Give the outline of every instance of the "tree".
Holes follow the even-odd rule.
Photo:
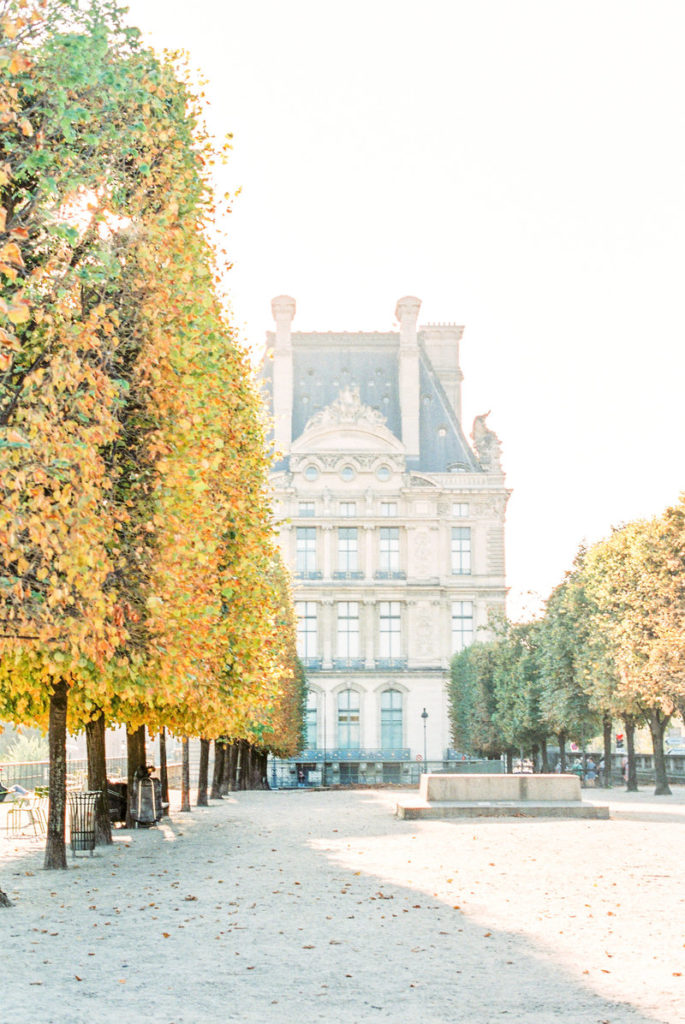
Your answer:
[[[506,745],[494,719],[496,710],[494,673],[495,669],[495,643],[478,642],[455,654],[451,663],[448,697],[452,742],[457,749],[482,756],[498,756]]]
[[[685,633],[685,545],[683,541],[683,505],[679,506],[650,521],[637,521],[618,530],[588,553],[594,599],[603,631],[609,642],[619,677],[618,693],[631,719],[635,709],[649,725],[653,745],[657,794],[670,794],[666,773],[663,744],[665,730],[685,691],[685,675],[682,656],[682,638]]]

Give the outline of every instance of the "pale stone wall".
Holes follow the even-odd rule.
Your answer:
[[[296,302],[283,295],[273,302],[277,332],[272,336],[274,365],[273,398],[276,442],[284,456],[290,456],[289,467],[273,474],[275,513],[284,561],[296,573],[298,526],[315,529],[316,575],[306,578],[294,576],[294,600],[313,602],[317,609],[316,665],[308,672],[310,686],[317,695],[317,745],[330,751],[337,747],[337,694],[348,687],[360,695],[360,748],[379,749],[381,741],[380,708],[382,692],[390,687],[402,693],[403,748],[410,748],[412,759],[424,752],[422,709],[427,710],[426,732],[429,760],[441,760],[450,744],[445,683],[452,654],[452,602],[463,601],[473,604],[474,639],[486,638],[489,616],[505,604],[504,519],[508,495],[499,461],[499,444],[482,422],[476,437],[479,454],[487,472],[409,472],[406,459],[419,455],[419,338],[457,417],[461,408],[461,378],[458,347],[464,328],[437,324],[417,331],[419,299],[400,299],[396,310],[400,325],[398,344],[401,440],[390,433],[380,416],[364,405],[353,391],[341,389],[338,400],[312,417],[300,437],[291,438],[293,406],[293,345],[291,327]],[[355,601],[359,612],[359,659],[353,668],[338,665],[337,604]],[[387,666],[380,654],[380,602],[400,603],[400,650],[398,664]],[[399,575],[380,579],[380,530],[396,526],[399,537]],[[339,577],[338,532],[342,528],[357,528],[357,574],[343,579]],[[452,528],[471,529],[471,573],[456,576],[452,570]],[[396,515],[383,515],[382,504],[395,503]],[[354,504],[355,515],[342,515],[342,503]],[[300,515],[302,503],[313,503],[313,514]],[[455,515],[454,506],[464,506],[464,515]]]

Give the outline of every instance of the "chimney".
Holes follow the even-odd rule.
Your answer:
[[[419,412],[420,392],[419,369],[419,354],[417,336],[417,323],[421,302],[417,297],[408,296],[398,300],[395,313],[400,326],[399,381],[402,439],[408,457],[419,457]]]
[[[296,310],[296,301],[288,296],[283,295],[272,299],[271,307],[276,326],[274,355],[273,390],[274,433],[275,447],[285,455],[289,453],[292,437],[293,375],[293,365],[291,339],[291,326]]]
[[[463,326],[450,323],[446,324],[429,324],[419,328],[423,348],[460,422],[461,422],[461,385],[463,378],[459,358],[460,343],[464,330]]]

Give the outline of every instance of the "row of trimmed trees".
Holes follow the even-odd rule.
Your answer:
[[[652,520],[634,522],[614,531],[607,539],[579,552],[572,569],[549,597],[542,619],[522,624],[500,623],[496,641],[475,644],[454,656],[451,669],[450,712],[454,745],[485,756],[506,754],[509,760],[522,750],[530,754],[548,771],[547,744],[550,737],[556,738],[564,768],[566,743],[574,740],[582,749],[591,738],[603,733],[605,765],[610,764],[613,721],[623,722],[628,766],[628,789],[637,788],[634,741],[636,728],[648,726],[652,738],[657,793],[669,793],[664,754],[664,735],[672,717],[685,717],[685,499]]]
[[[300,747],[304,684],[295,653],[292,605],[286,574],[277,561],[267,489],[268,458],[262,408],[251,368],[217,296],[220,269],[209,234],[217,216],[210,175],[226,148],[214,146],[205,129],[201,101],[177,61],[152,54],[112,0],[0,0],[0,719],[49,728],[51,772],[46,868],[65,867],[66,731],[87,731],[91,788],[105,789],[104,735],[107,724],[125,723],[129,734],[129,774],[142,763],[141,728],[209,739],[226,738],[288,755]],[[100,808],[102,832],[107,832],[106,807]]]

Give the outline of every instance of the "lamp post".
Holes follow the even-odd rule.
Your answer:
[[[425,707],[424,706],[421,716],[423,723],[424,747],[424,773],[427,773],[427,720],[429,716]]]

